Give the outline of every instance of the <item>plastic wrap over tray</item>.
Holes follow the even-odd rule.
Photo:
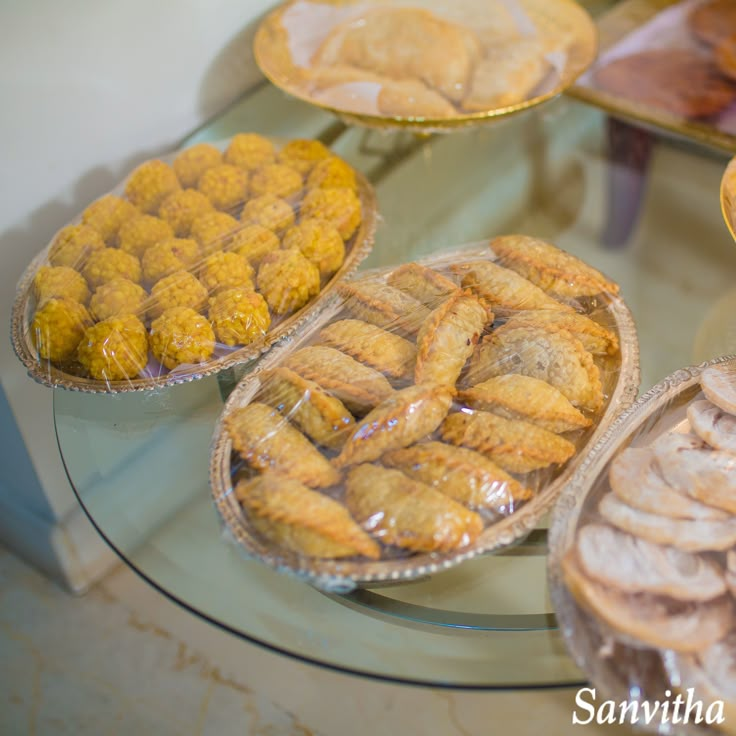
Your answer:
[[[339,297],[316,318],[308,330],[284,342],[238,385],[226,404],[213,439],[210,474],[214,501],[229,531],[249,554],[322,587],[334,590],[382,580],[405,580],[441,570],[474,556],[510,545],[527,535],[550,506],[589,446],[618,413],[632,402],[638,390],[638,347],[634,325],[615,284],[577,259],[538,239],[513,235],[435,255],[427,260],[363,274],[338,286]]]
[[[587,673],[591,685],[576,718],[637,725],[656,734],[736,733],[736,405],[736,357],[727,357],[675,372],[648,392],[615,422],[577,470],[555,508],[551,527],[549,567],[550,593],[566,643],[578,665]]]
[[[143,162],[118,188],[89,205],[75,221],[59,230],[48,247],[33,260],[20,282],[12,316],[12,337],[15,350],[33,378],[47,385],[91,392],[137,391],[194,380],[259,356],[323,306],[335,285],[354,270],[372,247],[376,221],[375,197],[367,180],[315,139],[275,142],[257,134],[239,134],[217,146],[201,142],[169,157]]]

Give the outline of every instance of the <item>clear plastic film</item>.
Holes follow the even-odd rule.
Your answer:
[[[328,588],[385,580],[409,579],[519,541],[533,529],[587,449],[618,412],[633,400],[638,389],[638,348],[633,323],[615,284],[582,262],[547,243],[527,236],[510,235],[386,270],[371,271],[338,285],[338,297],[308,328],[276,348],[234,391],[225,407],[214,438],[210,475],[215,502],[228,528],[251,555]]]
[[[616,421],[574,476],[556,508],[550,535],[550,592],[570,652],[597,689],[597,703],[590,695],[580,716],[611,719],[661,734],[736,733],[736,388],[736,359],[730,357],[678,371],[656,386]],[[615,703],[602,714],[599,710],[607,699]]]
[[[586,12],[575,3],[532,0],[461,0],[457,2],[426,0],[327,2],[296,0],[277,9],[263,23],[254,43],[257,61],[270,80],[296,96],[368,124],[385,125],[401,123],[438,129],[467,121],[515,111],[552,97],[570,84],[595,58],[596,37],[594,24]]]
[[[355,269],[372,247],[376,213],[372,189],[364,178],[317,140],[298,140],[276,143],[260,135],[245,133],[217,146],[201,142],[167,158],[148,161],[137,167],[117,189],[90,204],[76,221],[62,228],[28,268],[20,284],[14,309],[12,330],[15,350],[34,378],[46,384],[87,391],[112,392],[147,389],[192,380],[259,356],[321,306],[336,283]]]

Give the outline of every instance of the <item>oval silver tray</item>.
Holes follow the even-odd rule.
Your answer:
[[[290,573],[323,589],[345,592],[361,585],[387,581],[405,581],[440,572],[479,555],[497,551],[519,542],[529,534],[554,503],[587,453],[622,410],[631,405],[637,394],[640,380],[638,341],[632,315],[621,298],[605,297],[606,326],[615,331],[621,343],[620,365],[617,376],[603,385],[608,401],[599,421],[585,444],[554,479],[542,491],[512,514],[486,528],[472,545],[447,553],[426,553],[376,561],[344,561],[308,559],[268,545],[253,530],[232,492],[232,443],[224,429],[223,418],[232,411],[249,403],[259,388],[261,372],[273,367],[342,310],[342,303],[336,302],[322,312],[310,326],[310,330],[280,344],[251,372],[243,379],[230,396],[216,425],[211,447],[210,480],[212,498],[226,528],[245,553],[280,571]],[[488,254],[488,247],[481,251],[477,245],[418,260],[425,265],[435,267]],[[376,275],[390,273],[393,268],[373,271]]]
[[[346,244],[346,254],[342,266],[330,279],[315,298],[295,313],[281,320],[263,337],[246,346],[227,350],[222,354],[200,364],[182,366],[159,375],[107,382],[73,374],[44,361],[40,361],[28,328],[32,320],[35,304],[32,286],[34,276],[40,267],[46,264],[50,244],[32,260],[19,281],[11,317],[11,338],[15,353],[24,365],[30,377],[46,386],[90,393],[118,393],[149,390],[165,386],[190,382],[252,360],[267,352],[277,342],[296,331],[328,303],[336,285],[355,271],[372,250],[377,222],[377,205],[373,187],[361,173],[354,169],[363,216],[360,227]],[[108,193],[122,196],[125,180]],[[223,150],[230,141],[226,139],[212,144]],[[176,157],[177,152],[160,158],[169,164]],[[286,141],[272,139],[278,146]],[[79,222],[77,218],[68,224]]]
[[[700,394],[700,376],[707,366],[730,364],[736,371],[736,356],[726,356],[702,364],[681,369],[670,375],[643,395],[609,427],[579,466],[562,493],[554,509],[549,532],[548,583],[550,596],[567,649],[577,665],[587,676],[592,686],[602,690],[597,696],[598,704],[609,698],[618,703],[631,700],[634,684],[638,688],[640,700],[657,700],[668,686],[665,677],[664,664],[655,650],[630,646],[578,606],[563,581],[560,564],[563,557],[574,541],[581,518],[593,513],[601,497],[610,490],[608,471],[612,461],[625,447],[646,445],[662,433],[687,425],[686,411],[688,404]],[[693,735],[717,732],[697,726],[678,724],[677,734]],[[674,731],[654,731],[669,734]]]

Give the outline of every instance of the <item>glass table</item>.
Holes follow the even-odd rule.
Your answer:
[[[160,591],[214,625],[281,653],[333,669],[391,681],[444,687],[490,689],[571,686],[584,679],[566,654],[545,589],[546,534],[543,525],[522,543],[502,554],[476,559],[444,573],[408,584],[381,586],[330,596],[244,557],[222,529],[208,492],[208,452],[215,422],[236,376],[224,375],[148,394],[105,396],[56,391],[53,403],[59,448],[74,490],[95,526],[123,560]],[[639,326],[643,390],[680,366],[736,350],[736,249],[719,214],[719,181],[727,160],[723,154],[647,135],[611,121],[600,111],[565,98],[511,119],[449,136],[423,137],[350,128],[263,85],[186,142],[221,139],[243,129],[285,137],[318,137],[370,178],[376,188],[382,218],[374,250],[363,267],[400,263],[442,248],[510,231],[541,236],[580,256],[618,281]]]

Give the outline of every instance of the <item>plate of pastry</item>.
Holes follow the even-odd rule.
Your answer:
[[[424,131],[442,131],[517,112],[559,95],[594,61],[597,45],[595,25],[585,10],[571,0],[397,0],[291,0],[275,9],[261,24],[254,40],[254,56],[264,74],[277,86],[296,97],[333,112],[352,123],[376,127],[406,127]]]
[[[401,581],[437,572],[483,553],[500,549],[524,538],[550,507],[580,460],[615,416],[635,399],[639,380],[637,332],[616,284],[588,265],[543,240],[512,234],[394,268],[371,271],[340,284],[336,300],[303,332],[280,345],[236,387],[225,406],[213,438],[210,471],[212,496],[226,528],[244,552],[327,590],[344,590],[378,581]]]
[[[705,720],[706,711],[724,718],[718,729],[736,734],[736,638],[735,634],[736,592],[736,357],[729,356],[675,372],[645,394],[611,426],[575,473],[555,508],[550,531],[549,581],[551,598],[568,648],[593,685],[617,702],[634,700],[640,710],[644,702],[669,701],[668,712],[660,708],[648,727],[656,733],[672,733],[672,724],[679,724],[677,733],[696,734],[711,732]],[[684,701],[700,704],[685,721]],[[680,696],[680,721],[672,720],[674,703]]]
[[[191,381],[258,357],[324,305],[337,283],[356,269],[372,248],[376,222],[374,191],[366,179],[317,140],[274,141],[254,133],[242,133],[218,144],[199,143],[168,157],[143,162],[113,191],[90,204],[80,216],[57,232],[48,246],[30,263],[19,283],[12,316],[12,338],[15,351],[32,378],[45,385],[83,391],[113,393],[144,390]]]

